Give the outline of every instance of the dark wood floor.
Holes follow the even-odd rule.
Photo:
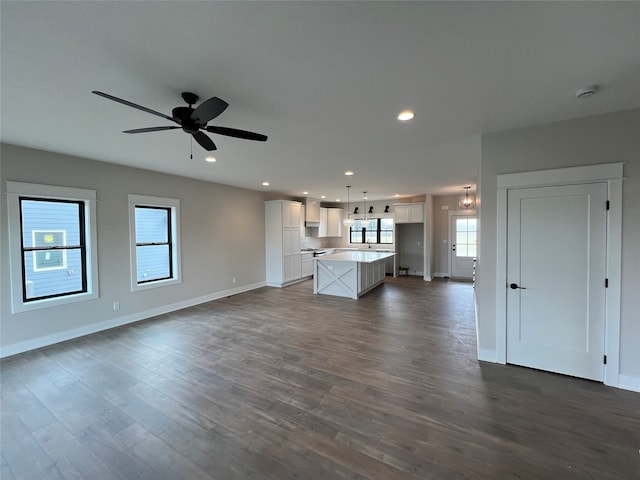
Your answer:
[[[2,360],[1,479],[223,479],[640,479],[640,395],[591,382],[522,368],[480,363],[476,359],[473,295],[470,284],[439,281],[428,283],[412,276],[388,281],[359,300],[313,295],[310,281],[284,289],[265,288]]]

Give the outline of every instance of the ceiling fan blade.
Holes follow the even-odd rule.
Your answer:
[[[207,135],[200,131],[192,134],[193,138],[206,150],[209,151],[216,150],[216,145]]]
[[[175,129],[178,129],[182,127],[176,126],[163,126],[159,127],[152,127],[136,129],[128,130],[122,132],[131,134],[136,133],[142,133],[160,131]]]
[[[147,108],[117,97],[98,91],[92,91],[92,93],[122,104],[135,108],[154,115],[167,119],[175,123],[175,120],[171,117],[151,109]]]
[[[216,126],[207,126],[206,129],[209,132],[229,136],[244,139],[259,141],[266,141],[268,137],[264,135],[257,133],[236,129],[232,128]]]
[[[206,124],[210,120],[218,116],[228,107],[228,103],[216,97],[212,97],[199,105],[191,114],[191,119],[202,125]]]

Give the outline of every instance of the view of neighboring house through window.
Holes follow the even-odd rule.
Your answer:
[[[13,313],[21,312],[98,298],[98,279],[96,213],[95,209],[96,191],[84,189],[7,181],[8,226],[10,255],[11,301]]]
[[[137,283],[149,282],[172,278],[172,251],[170,239],[172,235],[171,228],[171,209],[160,207],[147,207],[135,206],[136,247],[137,267]]]
[[[52,297],[87,292],[87,281],[84,202],[79,201],[58,200],[20,197],[21,238],[23,265],[23,301],[27,302]]]
[[[393,244],[393,218],[371,218],[366,221],[362,220],[355,220],[354,224],[350,227],[350,243],[388,244]]]
[[[130,209],[130,219],[132,242],[131,248],[132,266],[132,291],[179,282],[179,262],[178,235],[179,201],[174,199],[129,195]]]

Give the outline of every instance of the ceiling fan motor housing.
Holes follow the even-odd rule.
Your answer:
[[[191,118],[192,113],[194,109],[190,107],[177,107],[172,110],[172,115],[174,119],[177,123],[181,125],[183,130],[188,133],[195,133],[205,125],[200,125]]]

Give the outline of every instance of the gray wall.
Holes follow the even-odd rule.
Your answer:
[[[265,281],[264,196],[259,192],[41,151],[2,144],[0,154],[0,176],[2,187],[0,210],[0,261],[1,265],[0,304],[0,335],[2,347],[75,330],[89,330],[96,325],[118,318],[133,318],[143,313],[227,291],[250,288]],[[100,299],[16,314],[11,314],[6,194],[6,180],[93,189],[97,191],[98,262]],[[131,293],[130,288],[128,193],[176,198],[181,201],[182,284]],[[120,302],[120,311],[113,311],[113,302]]]
[[[424,241],[424,224],[408,223],[406,224],[400,224],[396,225],[398,238],[396,240],[398,254],[396,260],[398,267],[407,267],[409,275],[423,275],[425,250]]]
[[[451,211],[459,210],[458,201],[463,192],[457,195],[437,196],[432,197],[434,202],[433,211],[434,220],[433,231],[434,269],[434,274],[438,276],[442,274],[450,274],[449,255],[450,246],[448,242],[449,230],[449,217],[448,213]],[[448,206],[447,210],[442,209],[443,206]],[[447,244],[442,242],[447,240]]]
[[[480,241],[481,249],[478,267],[477,287],[479,348],[482,356],[490,356],[496,350],[496,228],[497,186],[496,175],[508,173],[605,163],[626,162],[624,169],[626,179],[623,184],[623,215],[620,373],[640,378],[640,244],[640,147],[640,108],[621,112],[547,124],[486,135],[482,139],[482,162],[479,186],[480,210]]]

